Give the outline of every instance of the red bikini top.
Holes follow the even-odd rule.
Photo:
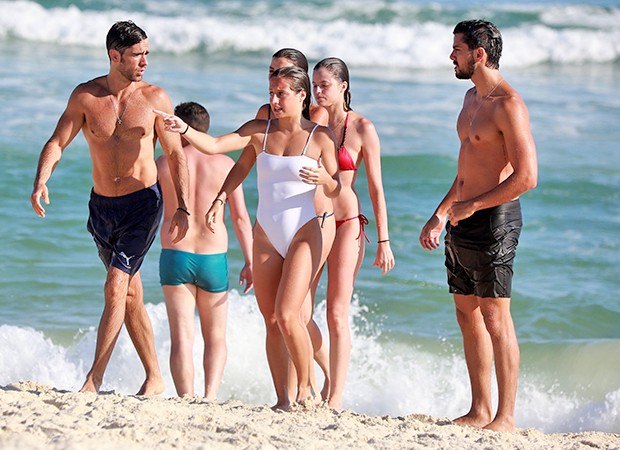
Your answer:
[[[355,162],[353,160],[350,154],[346,148],[344,144],[345,139],[348,121],[348,114],[347,114],[344,125],[343,130],[343,134],[341,143],[338,150],[338,164],[340,171],[345,171],[356,170]]]

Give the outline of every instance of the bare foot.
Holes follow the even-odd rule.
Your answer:
[[[453,420],[453,422],[459,425],[464,426],[468,426],[476,428],[483,428],[489,424],[490,418],[485,416],[477,416],[473,414],[469,413],[470,414],[465,415]]]
[[[285,401],[287,402],[278,402],[270,408],[274,411],[284,411],[286,412],[291,411],[291,405],[289,401]]]
[[[337,413],[341,413],[343,411],[342,404],[341,402],[337,402],[332,399],[329,399],[327,403],[327,406],[332,410]]]
[[[160,394],[164,392],[165,386],[161,377],[155,378],[147,378],[140,389],[136,395],[147,396],[151,396]]]
[[[316,400],[316,395],[314,389],[310,386],[307,387],[302,389],[299,389],[295,402],[298,403],[315,402]]]
[[[87,377],[87,378],[79,392],[83,392],[98,393],[101,383],[96,383],[92,377]]]
[[[328,377],[326,377],[324,382],[323,387],[321,391],[321,397],[323,401],[327,401],[329,397],[330,389],[330,382]]]
[[[515,432],[514,422],[514,418],[502,418],[496,417],[493,421],[484,427],[484,429],[501,432]]]

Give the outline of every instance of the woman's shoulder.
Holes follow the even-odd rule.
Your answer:
[[[327,126],[329,119],[329,114],[327,110],[323,107],[319,105],[315,104],[310,104],[310,116],[312,121],[321,125]]]
[[[349,111],[348,115],[349,115],[348,125],[347,126],[355,130],[358,134],[363,134],[376,132],[375,125],[371,120],[359,113],[354,111]]]
[[[268,104],[263,104],[258,110],[256,114],[256,119],[261,119],[265,120],[270,118],[270,110],[271,106],[267,103]]]

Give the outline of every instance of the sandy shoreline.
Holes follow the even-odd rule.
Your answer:
[[[250,405],[235,401],[208,403],[201,399],[149,398],[108,393],[99,395],[68,392],[32,382],[22,382],[0,387],[0,449],[164,449],[171,448],[194,449],[333,449],[338,448],[361,449],[562,449],[620,449],[620,435],[598,432],[547,434],[531,429],[510,433],[495,433],[457,426],[445,419],[418,414],[403,417],[369,416],[346,411],[338,415],[324,407],[288,413],[271,411],[268,405]]]

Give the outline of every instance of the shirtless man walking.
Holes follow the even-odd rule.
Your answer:
[[[92,234],[107,272],[104,290],[105,304],[98,330],[94,360],[81,392],[98,392],[103,381],[104,373],[124,322],[146,372],[146,379],[137,395],[152,395],[165,391],[155,351],[153,331],[143,301],[143,292],[139,268],[156,235],[163,208],[154,155],[157,138],[167,156],[179,206],[171,222],[170,230],[176,230],[175,242],[181,241],[188,229],[187,195],[188,173],[186,158],[178,134],[164,132],[163,119],[151,112],[156,108],[172,113],[172,103],[164,90],[143,81],[149,47],[146,33],[131,21],[116,22],[108,32],[106,43],[110,65],[109,73],[79,85],[74,90],[54,132],[43,148],[40,156],[31,199],[33,209],[40,217],[46,217],[40,199],[49,205],[49,194],[46,184],[64,151],[81,129],[89,146],[92,162],[93,187],[89,204],[88,229]]]
[[[457,122],[457,131],[461,143],[456,177],[450,189],[422,230],[420,236],[421,246],[429,251],[438,248],[441,232],[446,226],[445,249],[449,289],[454,296],[457,318],[463,338],[465,357],[471,385],[472,401],[470,412],[456,420],[457,423],[499,431],[514,431],[514,412],[520,360],[520,353],[510,309],[512,267],[522,223],[519,196],[537,185],[537,162],[535,145],[530,130],[528,109],[520,96],[499,73],[499,61],[502,49],[502,36],[494,24],[480,20],[470,20],[458,23],[454,30],[453,50],[449,58],[454,62],[456,78],[469,79],[475,84],[466,94]],[[491,375],[494,360],[499,394],[497,414],[493,417],[491,395]]]

